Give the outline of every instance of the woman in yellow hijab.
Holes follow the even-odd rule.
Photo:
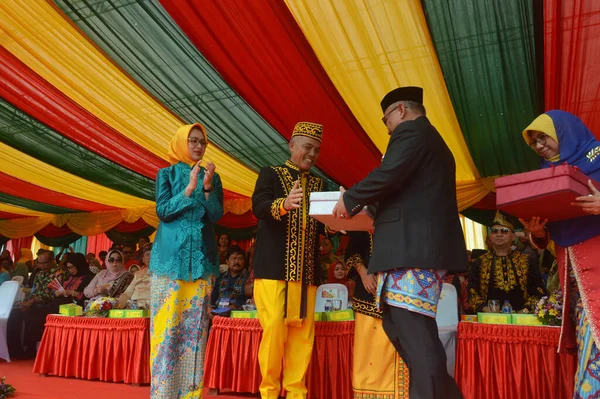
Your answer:
[[[202,398],[204,354],[208,330],[208,314],[213,277],[218,273],[219,257],[216,236],[213,226],[223,215],[223,193],[221,181],[213,162],[206,162],[206,168],[201,166],[206,149],[209,144],[204,126],[197,124],[181,126],[170,143],[168,154],[172,166],[159,170],[156,181],[156,213],[160,220],[151,256],[149,268],[151,275],[151,398]]]

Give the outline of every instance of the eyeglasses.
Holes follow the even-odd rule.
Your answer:
[[[113,257],[107,259],[107,261],[111,263],[118,263],[122,262],[122,259],[120,258],[111,258]]]
[[[208,144],[205,140],[201,140],[196,138],[188,138],[188,143],[192,144],[193,147],[195,147],[199,146],[204,148],[207,147],[207,143]]]
[[[541,134],[530,142],[529,141],[529,145],[531,148],[535,148],[537,145],[538,144],[542,145],[546,145],[546,142],[549,136],[545,134]]]
[[[398,106],[395,106],[394,108],[383,116],[382,121],[385,124],[387,124],[387,120],[391,114],[395,111],[399,109]]]
[[[492,228],[491,231],[493,234],[504,233],[502,234],[507,234],[511,232],[511,230],[507,228]]]

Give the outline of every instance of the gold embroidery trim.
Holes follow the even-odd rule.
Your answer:
[[[308,203],[311,192],[322,191],[323,187],[323,183],[321,179],[305,172],[306,180],[306,188],[303,192],[303,203],[307,205],[288,212],[286,236],[286,281],[304,281],[310,284],[314,284],[315,280],[315,267],[314,250],[318,237],[318,222],[314,219],[308,216]],[[297,179],[292,176],[290,169],[299,172],[299,169],[289,159],[284,166],[273,166],[272,168],[277,174],[286,197],[293,187]],[[305,221],[304,232],[302,222],[305,217]],[[271,211],[276,212],[272,207]]]
[[[352,306],[353,310],[359,313],[372,317],[380,319],[382,318],[382,312],[377,309],[376,301],[367,301],[363,300],[353,297],[352,302]]]
[[[279,198],[275,200],[274,200],[271,206],[271,213],[274,220],[280,221],[281,219],[281,206],[282,204],[285,200],[285,198]]]

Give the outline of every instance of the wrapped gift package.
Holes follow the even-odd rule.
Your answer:
[[[490,324],[512,324],[512,314],[496,313],[478,313],[477,318],[479,323]]]
[[[125,316],[125,310],[123,309],[112,309],[110,310],[109,311],[109,318],[124,318]]]
[[[232,318],[257,318],[257,311],[255,310],[249,311],[251,310],[232,310],[230,314],[231,319]]]
[[[68,316],[81,316],[83,313],[83,309],[81,306],[74,304],[64,304],[59,306],[59,312],[61,315]]]
[[[310,202],[309,215],[323,223],[330,228],[338,231],[342,230],[349,231],[367,231],[373,228],[373,216],[367,210],[365,206],[359,213],[348,219],[333,217],[332,212],[341,194],[338,190],[337,192],[314,192],[310,194]]]
[[[328,322],[329,321],[347,321],[354,320],[354,313],[352,309],[347,309],[343,310],[329,312],[326,312]]]
[[[497,207],[508,214],[528,220],[536,216],[553,221],[564,220],[589,215],[582,211],[580,207],[570,205],[577,197],[589,195],[588,178],[576,168],[568,165],[561,165],[554,167],[503,177],[495,179]],[[593,181],[595,187],[600,188],[600,183]]]
[[[461,315],[461,321],[470,322],[478,322],[478,316],[476,315]]]
[[[124,309],[123,311],[124,313],[123,318],[141,318],[150,317],[150,315],[149,310],[145,309]]]
[[[512,324],[519,325],[543,325],[543,323],[541,322],[537,316],[530,314],[512,314]]]

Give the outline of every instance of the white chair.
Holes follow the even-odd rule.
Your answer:
[[[24,277],[22,276],[14,276],[12,279],[12,281],[17,281],[19,284],[19,286],[23,286],[24,281]]]
[[[327,300],[342,300],[341,308],[342,310],[347,308],[348,300],[348,292],[347,287],[342,284],[337,284],[333,283],[331,284],[324,284],[319,286],[317,290],[317,295],[315,303],[315,312],[325,312],[325,304]]]
[[[16,281],[5,281],[0,287],[0,358],[4,359],[8,362],[10,362],[10,357],[7,344],[7,326],[9,317],[19,288],[19,283]]]
[[[458,301],[456,289],[452,284],[444,283],[437,309],[436,320],[438,326],[439,336],[445,350],[447,358],[447,370],[450,375],[454,377],[454,372],[457,340],[456,337],[459,319],[458,312]]]

